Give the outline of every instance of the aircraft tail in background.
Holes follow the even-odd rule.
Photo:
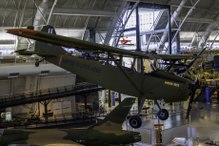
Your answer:
[[[90,128],[94,129],[108,129],[112,128],[116,130],[117,129],[121,130],[122,125],[126,118],[131,108],[135,101],[135,98],[127,98],[125,99],[116,107],[115,108],[112,112],[109,113],[103,121],[98,124],[93,126],[93,127]]]

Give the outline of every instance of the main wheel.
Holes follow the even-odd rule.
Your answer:
[[[39,67],[39,61],[36,61],[35,64],[36,67]]]
[[[169,115],[169,112],[165,109],[161,109],[157,114],[157,115],[160,120],[164,120],[168,119]]]
[[[129,119],[129,123],[132,128],[137,128],[141,127],[142,123],[142,121],[140,117],[138,116],[133,116]]]

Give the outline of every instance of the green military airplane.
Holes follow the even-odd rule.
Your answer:
[[[28,129],[30,130],[25,129],[21,130],[17,129],[7,129],[3,131],[0,137],[0,146],[7,146],[11,144],[24,144],[38,146],[47,145],[45,146],[59,144],[63,146],[68,144],[75,145],[75,142],[83,145],[90,146],[98,146],[113,145],[128,144],[137,142],[141,141],[140,133],[136,132],[120,130],[122,129],[122,125],[132,106],[135,101],[135,98],[126,98],[108,115],[106,117],[102,122],[96,124],[96,125],[92,126],[87,129]]]
[[[193,83],[191,80],[182,77],[168,71],[160,70],[155,70],[149,73],[142,72],[138,72],[134,71],[129,68],[119,65],[118,61],[114,56],[127,56],[135,58],[146,59],[155,59],[164,58],[165,60],[170,59],[175,60],[192,58],[192,55],[167,55],[147,54],[140,52],[132,52],[127,50],[116,48],[110,46],[98,44],[76,39],[62,36],[56,35],[55,30],[52,26],[44,26],[41,32],[28,29],[10,29],[6,32],[16,35],[37,40],[34,52],[23,51],[19,51],[19,53],[28,54],[32,54],[32,53],[40,55],[48,61],[77,75],[91,82],[102,86],[105,88],[129,95],[140,97],[144,102],[144,99],[159,100],[163,99],[166,102],[172,102],[183,101],[187,100],[189,96],[193,97],[191,93],[194,91],[192,87]],[[105,53],[115,62],[116,66],[111,65],[102,59],[97,57],[97,58],[79,56],[75,56],[69,53],[60,46],[72,48],[79,50],[91,51],[101,53]],[[130,117],[130,123],[132,127],[137,128],[141,126],[141,120],[138,116]],[[166,120],[169,115],[168,111],[166,109],[162,109],[157,102],[156,102],[160,110],[157,115],[162,120]]]

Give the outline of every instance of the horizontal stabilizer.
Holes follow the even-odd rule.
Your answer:
[[[31,55],[36,54],[40,56],[51,56],[49,57],[54,56],[56,55],[45,54],[47,53],[41,53],[34,51],[28,51],[25,49],[21,49],[23,50],[16,50],[15,53],[18,53],[20,55]]]
[[[23,50],[16,50],[15,53],[18,53],[20,55],[30,55],[35,54],[34,51],[28,51],[25,49],[21,49]]]

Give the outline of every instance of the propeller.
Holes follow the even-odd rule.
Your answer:
[[[186,119],[188,119],[192,108],[192,104],[194,100],[196,92],[197,89],[201,87],[200,86],[198,79],[194,84],[191,84],[190,89],[191,89],[191,93],[188,106],[186,115]]]
[[[198,79],[196,77],[196,81],[193,83],[195,84],[191,84],[190,89],[191,89],[191,93],[188,106],[186,115],[186,119],[188,119],[192,108],[192,104],[194,100],[196,92],[197,89],[200,88],[200,83]],[[201,50],[196,56],[188,65],[184,66],[181,70],[177,70],[179,74],[180,73],[184,73],[190,69],[201,55],[204,53],[207,48],[208,47],[203,47]],[[189,78],[192,80],[193,80],[195,79],[191,79],[192,78],[188,76],[185,77],[188,78]],[[192,74],[190,72],[186,72],[190,75]],[[183,75],[185,76],[185,74]]]

